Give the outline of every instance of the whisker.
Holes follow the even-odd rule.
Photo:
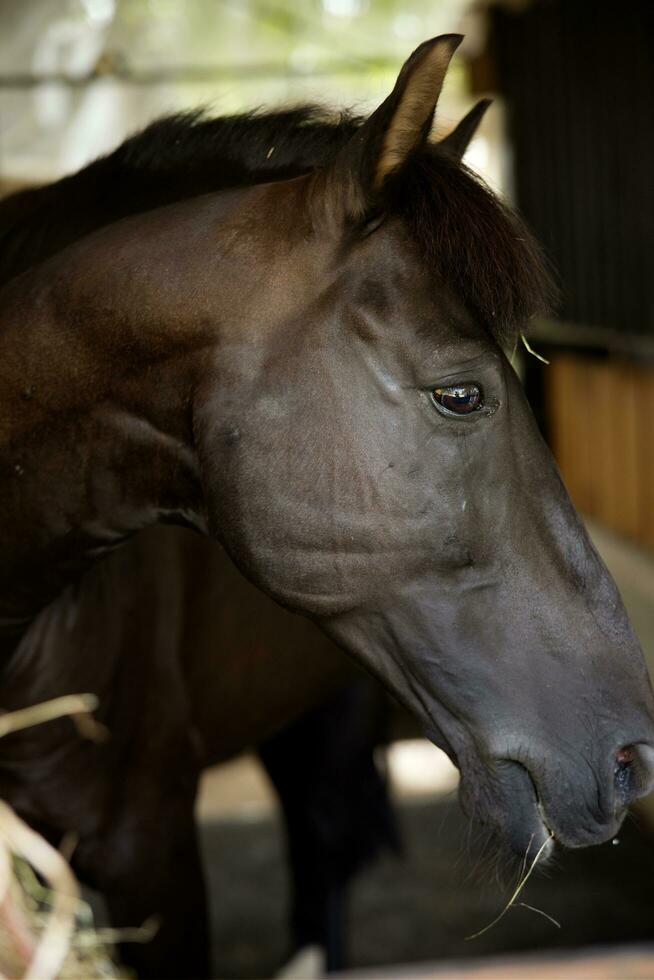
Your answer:
[[[561,923],[553,917],[544,911],[536,907],[530,905],[524,902],[518,902],[517,905],[528,909],[537,914],[542,916],[552,923],[556,928],[561,928]]]

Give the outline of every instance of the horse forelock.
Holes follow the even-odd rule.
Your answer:
[[[541,249],[519,216],[496,197],[480,178],[463,165],[440,152],[437,144],[431,144],[412,159],[397,184],[392,206],[405,220],[429,267],[454,293],[500,345],[511,347],[536,315],[547,313],[556,299],[556,288]]]

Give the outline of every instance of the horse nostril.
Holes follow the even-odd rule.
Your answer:
[[[623,803],[627,803],[634,799],[647,794],[654,784],[654,751],[646,744],[624,746],[616,753],[614,775],[616,790]]]
[[[616,753],[615,761],[614,776],[616,790],[621,802],[626,802],[632,795],[634,788],[634,775],[632,766],[635,756],[634,749],[630,746],[625,746]]]
[[[633,762],[635,755],[635,750],[633,746],[625,746],[617,752],[616,757],[617,768],[624,767]]]

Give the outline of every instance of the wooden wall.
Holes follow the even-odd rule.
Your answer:
[[[654,216],[654,113],[654,60],[652,53],[654,2],[642,0],[620,5],[589,0],[539,0],[513,5],[492,2],[487,59],[494,67],[494,82],[506,102],[517,204],[542,243],[558,274],[562,294],[556,312],[560,322],[546,324],[534,340],[539,351],[551,351],[552,364],[539,375],[531,367],[525,385],[540,423],[558,459],[565,481],[578,508],[605,525],[654,550],[654,254],[652,239]]]
[[[543,373],[548,438],[568,489],[578,508],[613,530],[654,551],[654,368],[639,366],[619,359],[572,353],[557,353]]]
[[[634,0],[621,4],[589,0],[533,0],[529,4],[496,6],[492,19],[497,83],[506,103],[508,134],[512,149],[515,195],[520,209],[546,249],[561,280],[561,303],[556,313],[574,330],[576,325],[601,327],[627,334],[654,336],[654,250],[652,246],[652,221],[654,217],[654,181],[651,174],[654,155],[654,59],[652,51],[654,4],[649,0]]]

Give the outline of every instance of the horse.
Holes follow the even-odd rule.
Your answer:
[[[157,776],[141,786],[136,768],[123,777],[123,821],[88,829],[105,845],[76,858],[114,897],[114,921],[133,911],[129,882],[163,880],[152,855],[180,871],[161,911],[164,922],[182,918],[198,858],[183,802],[194,794],[199,752],[180,675],[142,654],[146,645],[173,646],[184,624],[173,564],[147,555],[139,591],[120,560],[154,525],[175,523],[218,539],[247,578],[271,599],[311,620],[391,690],[461,770],[461,803],[522,858],[604,841],[615,835],[628,803],[652,788],[652,694],[644,662],[615,586],[568,497],[503,350],[548,301],[548,278],[538,250],[522,223],[465,169],[450,148],[428,140],[440,90],[459,36],[445,35],[422,44],[406,62],[389,97],[362,124],[307,126],[308,154],[274,179],[260,178],[285,129],[270,116],[275,142],[262,143],[261,116],[240,122],[238,148],[225,144],[226,171],[245,155],[252,162],[220,190],[114,222],[72,243],[4,285],[0,305],[3,547],[0,632],[7,706],[34,699],[36,661],[64,670],[66,641],[76,631],[98,649],[65,685],[111,687],[111,647],[122,648],[144,599],[160,607],[155,629],[123,668],[147,697],[134,703],[130,683],[119,685],[128,729],[115,731],[104,759],[133,751]],[[54,783],[64,752],[31,763],[31,782]],[[185,940],[193,951],[204,946],[202,924],[186,918]],[[97,814],[97,782],[78,786],[89,811]],[[163,688],[179,695],[161,714],[158,694]],[[280,671],[270,697],[295,678]],[[8,741],[9,769],[21,761]],[[300,125],[291,142],[303,144]]]
[[[345,968],[347,894],[352,877],[384,848],[399,851],[399,836],[384,780],[373,758],[377,747],[385,738],[385,707],[369,681],[349,680],[357,671],[315,627],[280,610],[234,575],[232,563],[201,538],[193,544],[198,566],[192,574],[212,583],[202,587],[202,611],[193,610],[204,640],[182,655],[183,677],[203,749],[203,766],[224,760],[243,748],[247,735],[216,724],[216,710],[229,699],[246,701],[245,694],[226,683],[226,678],[243,676],[226,665],[237,649],[241,666],[245,650],[257,650],[256,669],[264,677],[264,665],[297,656],[288,673],[301,673],[307,657],[311,656],[311,673],[298,688],[310,705],[316,701],[315,683],[330,694],[327,701],[296,718],[300,705],[284,702],[275,715],[268,693],[264,731],[275,730],[290,711],[291,723],[256,746],[259,757],[278,795],[284,815],[292,886],[291,918],[294,954],[308,946],[321,946],[328,971]],[[123,217],[243,181],[243,169],[252,163],[247,157],[233,159],[241,147],[240,130],[251,133],[254,114],[214,119],[193,112],[160,119],[122,144],[117,150],[72,176],[43,187],[23,189],[0,202],[0,285],[95,229]],[[306,170],[323,158],[329,144],[351,135],[362,121],[345,112],[330,120],[315,107],[302,107],[257,117],[258,139],[265,142],[281,131],[284,136],[276,154],[256,163],[256,171],[248,173],[248,182],[288,177],[290,168]],[[59,769],[57,797],[68,802],[63,813],[53,814],[52,800],[41,803],[32,791],[28,817],[54,840],[73,825],[79,837],[80,820],[69,805],[76,797],[75,742],[69,746],[66,766]],[[482,99],[441,143],[441,149],[461,158],[490,102]],[[116,791],[129,760],[114,758],[112,767],[100,759],[91,768]],[[77,649],[69,635],[66,650],[68,676],[75,677],[76,659],[88,656],[83,636]],[[284,637],[284,653],[270,647],[269,636]],[[220,671],[216,677],[214,648],[221,648]],[[15,784],[5,785],[4,794],[15,802]],[[124,727],[125,719],[112,715],[111,728]],[[166,545],[173,562],[177,554],[173,537]],[[229,168],[220,155],[226,143],[230,148]],[[114,667],[114,683],[124,683],[124,672]],[[53,746],[41,743],[38,755],[48,755]],[[38,697],[44,699],[53,693],[41,684]],[[180,573],[188,578],[189,563],[181,561]],[[158,528],[156,534],[172,536],[170,529]],[[87,850],[93,845],[87,832],[83,838]],[[135,952],[125,948],[123,958],[129,960]],[[255,726],[251,736],[260,738],[262,729]],[[50,679],[46,661],[41,676]],[[144,620],[143,608],[132,614]],[[195,908],[196,921],[205,912]],[[107,803],[107,791],[98,795]],[[221,719],[230,713],[218,710]]]

